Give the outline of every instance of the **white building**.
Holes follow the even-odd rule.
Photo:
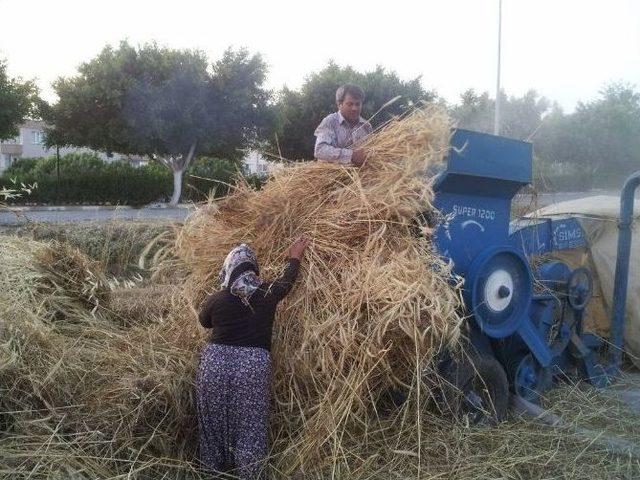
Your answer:
[[[245,174],[252,175],[265,176],[281,167],[281,163],[266,160],[258,151],[250,151],[243,159],[243,169]]]
[[[56,155],[56,148],[47,149],[44,144],[45,138],[45,125],[43,121],[29,120],[19,128],[20,134],[14,138],[0,142],[0,174],[16,161],[22,158],[38,158]],[[250,151],[243,159],[243,169],[245,174],[264,176],[280,167],[280,163],[267,161],[258,151]],[[88,148],[61,147],[59,152],[61,156],[71,153],[92,152],[106,162],[121,160],[129,161],[136,166],[147,164],[148,160],[142,157],[114,154],[110,157],[103,152],[96,152]]]
[[[16,161],[22,158],[34,158],[49,157],[56,154],[56,148],[47,149],[44,143],[45,139],[45,122],[36,120],[28,120],[19,129],[19,134],[14,138],[0,142],[0,174]],[[59,152],[61,156],[71,153],[91,152],[96,154],[100,158],[106,162],[111,162],[117,160],[128,160],[138,164],[142,159],[114,154],[110,157],[104,152],[96,152],[87,148],[65,147],[61,147]]]

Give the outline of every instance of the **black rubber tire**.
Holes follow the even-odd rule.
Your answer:
[[[485,354],[476,354],[463,360],[451,363],[443,374],[445,385],[440,387],[440,397],[436,404],[441,413],[451,413],[457,417],[466,419],[472,425],[492,425],[506,420],[509,402],[509,386],[506,373],[501,364],[492,356]]]
[[[464,394],[472,390],[483,399],[483,405],[486,410],[484,417],[478,423],[487,423],[487,421],[492,424],[501,422],[505,420],[507,415],[509,403],[509,386],[506,373],[501,364],[492,356],[482,354],[476,356],[471,359],[473,366],[472,377],[462,388]]]

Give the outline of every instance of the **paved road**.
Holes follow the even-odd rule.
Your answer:
[[[87,221],[130,220],[172,220],[183,221],[193,209],[188,207],[174,208],[144,208],[140,209],[124,208],[93,208],[93,209],[69,207],[63,210],[33,210],[12,212],[0,209],[0,225],[15,225],[27,223],[28,221],[49,222],[53,223],[62,222]]]
[[[170,220],[181,221],[185,219],[189,213],[193,211],[194,207],[185,205],[178,208],[148,208],[136,209],[125,207],[69,207],[59,210],[52,210],[38,209],[18,211],[18,214],[4,210],[0,210],[0,225],[16,225],[25,223],[29,221],[50,222],[97,221],[120,220]],[[600,191],[596,192],[581,192],[542,194],[537,195],[536,204],[539,208],[554,203],[586,197],[593,195],[599,195],[606,194],[617,195],[619,192],[611,192]],[[531,197],[524,195],[517,197],[516,202],[521,205],[530,205]]]

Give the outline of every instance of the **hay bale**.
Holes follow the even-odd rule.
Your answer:
[[[109,294],[108,282],[99,264],[68,244],[55,241],[43,242],[28,240],[18,237],[9,236],[0,239],[0,260],[3,265],[0,280],[3,294],[14,299],[15,304],[31,307],[41,316],[43,321],[54,321],[57,317],[68,322],[84,316],[87,307],[94,312],[107,301]]]
[[[389,388],[415,385],[416,373],[426,367],[443,344],[454,345],[459,335],[459,295],[452,280],[449,266],[436,254],[428,238],[420,236],[419,214],[432,208],[431,180],[426,175],[427,168],[442,161],[447,151],[450,132],[449,118],[440,110],[430,106],[388,123],[362,146],[369,152],[366,165],[360,169],[316,162],[280,169],[258,192],[241,183],[226,199],[189,217],[177,239],[177,253],[192,270],[190,295],[196,303],[214,286],[216,272],[230,249],[242,241],[251,245],[258,257],[264,277],[277,275],[285,259],[285,249],[300,233],[307,233],[314,239],[305,256],[298,285],[280,307],[273,340],[275,411],[273,421],[275,452],[290,470],[337,460],[340,450],[378,420],[375,407],[378,396]]]

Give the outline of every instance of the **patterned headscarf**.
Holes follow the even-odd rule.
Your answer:
[[[239,298],[244,304],[249,305],[249,299],[262,282],[258,276],[258,266],[256,256],[249,246],[245,244],[241,244],[230,251],[225,260],[219,275],[220,282],[223,289],[229,287],[231,293]],[[247,267],[231,282],[235,270],[240,266]]]

